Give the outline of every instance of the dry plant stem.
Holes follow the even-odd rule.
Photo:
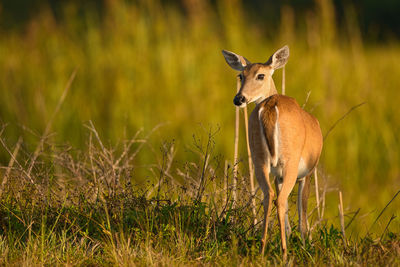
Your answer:
[[[196,199],[199,201],[201,201],[203,195],[205,190],[206,184],[206,173],[210,157],[211,149],[211,141],[212,137],[211,128],[208,137],[207,145],[206,150],[204,155],[204,159],[203,164],[201,171],[200,182]]]
[[[234,155],[233,174],[233,193],[232,191],[234,203],[235,202],[236,204],[237,196],[237,185],[238,165],[238,153],[239,133],[239,107],[235,107],[235,127],[234,146]],[[240,86],[240,81],[238,77],[237,84],[237,92],[239,92]]]
[[[304,109],[308,102],[311,92],[310,90],[307,94],[306,99],[302,107]]]
[[[228,188],[229,181],[228,172],[228,162],[229,161],[225,160],[224,171],[224,192],[226,193],[225,196],[226,196],[225,199],[225,203],[227,203],[229,199]]]
[[[344,240],[346,239],[345,230],[344,219],[343,202],[342,197],[342,193],[343,192],[339,191],[339,207],[338,205],[339,210],[340,222],[342,234]]]
[[[358,209],[354,214],[352,218],[350,220],[345,227],[346,230],[351,224],[354,220],[355,218],[359,213],[361,209],[362,208],[358,208]]]
[[[166,153],[168,153],[164,151],[163,154],[162,164],[161,165],[159,169],[160,169],[159,174],[158,184],[157,189],[156,202],[157,200],[157,208],[158,208],[160,203],[159,198],[160,200],[160,194],[162,182],[164,178],[165,174],[164,167],[165,169],[166,161]]]
[[[282,69],[282,95],[285,95],[285,65]]]
[[[37,158],[39,155],[43,147],[44,142],[46,139],[50,131],[53,122],[63,103],[70,88],[72,83],[75,78],[77,70],[76,68],[72,73],[63,92],[55,109],[50,119],[47,124],[44,132],[40,140],[38,145],[35,150],[31,161],[28,169],[27,173],[30,174],[35,163]]]
[[[101,148],[101,151],[103,155],[103,159],[108,163],[112,170],[111,180],[113,185],[109,186],[111,185],[106,181],[107,185],[110,189],[111,194],[112,196],[115,192],[116,187],[117,183],[117,177],[115,165],[113,164],[113,160],[112,155],[104,146],[100,138],[98,133],[95,128],[93,123],[90,119],[89,124],[89,126],[87,125],[84,126],[89,129],[94,135]]]
[[[132,161],[141,150],[145,144],[146,144],[152,133],[153,133],[159,128],[165,125],[167,123],[161,123],[157,125],[146,135],[146,137],[144,139],[140,140],[138,140],[138,143],[141,143],[137,148],[133,154],[129,157],[128,162]]]
[[[89,129],[92,133],[93,132],[101,148],[103,153],[106,155],[106,150],[99,136],[97,131],[96,130],[92,121],[90,119],[89,121],[90,126],[89,124],[89,126],[85,125],[85,127]]]
[[[22,142],[22,137],[19,137],[19,138],[14,149],[13,153],[5,173],[3,177],[3,180],[1,184],[0,191],[0,198],[1,198],[4,188],[8,180],[8,177],[14,164],[20,148],[20,146]]]
[[[321,220],[320,205],[319,192],[318,177],[317,172],[317,168],[315,168],[314,171],[315,190],[316,197],[316,201],[317,209],[318,218],[319,222]]]
[[[141,129],[137,131],[133,138],[132,137],[128,144],[125,148],[123,152],[120,156],[115,162],[114,165],[119,165],[120,161],[127,155],[130,150],[131,146],[135,143],[139,143],[140,141],[142,144],[141,140],[137,140],[138,135],[142,132],[142,129]]]
[[[244,109],[245,130],[246,136],[246,140],[248,156],[249,171],[250,185],[251,201],[253,217],[253,224],[255,225],[257,224],[256,211],[255,193],[254,178],[254,174],[253,165],[252,161],[250,148],[249,143],[248,123],[247,105]]]
[[[392,215],[383,232],[380,238],[380,241],[383,239],[384,235],[392,221],[397,217],[397,216],[393,214]]]
[[[100,183],[98,183],[95,166],[94,167],[93,158],[93,151],[92,136],[92,132],[90,132],[89,137],[89,156],[91,167],[91,169],[93,177],[93,181],[95,186],[95,190],[96,200],[98,199],[99,195]]]
[[[369,228],[367,232],[367,236],[368,235],[370,231],[375,224],[379,219],[386,209],[394,200],[400,192],[400,189],[387,204],[380,213],[373,223]]]
[[[6,150],[7,152],[14,161],[19,167],[23,174],[28,178],[31,183],[32,184],[36,186],[36,185],[32,178],[30,174],[25,171],[25,170],[15,157],[13,155],[7,146],[2,138],[0,136],[0,142]]]
[[[108,163],[111,168],[112,172],[111,179],[112,183],[113,183],[111,187],[111,193],[113,194],[114,192],[118,181],[117,180],[116,166],[115,166],[112,153],[106,149],[102,142],[96,129],[92,121],[91,120],[89,121],[90,127],[85,125],[94,135],[96,138],[101,148],[101,151],[103,155],[103,159]],[[110,185],[107,182],[108,186]]]
[[[321,220],[323,219],[325,210],[325,204],[326,196],[327,188],[327,184],[325,183],[324,189],[322,195],[321,216]]]

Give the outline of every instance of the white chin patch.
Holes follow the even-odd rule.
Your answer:
[[[238,107],[243,108],[247,106],[247,103],[243,103]]]

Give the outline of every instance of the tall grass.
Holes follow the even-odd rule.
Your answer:
[[[21,135],[24,141],[19,160],[22,165],[28,162],[53,114],[66,83],[73,70],[77,69],[76,77],[64,102],[52,125],[52,135],[46,137],[47,143],[70,144],[71,154],[62,154],[58,157],[81,157],[88,140],[94,140],[93,131],[83,126],[92,120],[106,149],[112,148],[133,136],[141,128],[147,133],[160,123],[164,125],[144,140],[152,144],[135,157],[136,171],[129,173],[133,183],[143,186],[149,180],[155,187],[160,177],[185,185],[190,179],[184,175],[187,163],[196,160],[196,153],[187,152],[193,148],[193,134],[210,125],[221,130],[214,136],[216,154],[233,162],[234,109],[231,101],[235,93],[235,73],[226,66],[220,51],[226,49],[240,53],[252,61],[266,61],[273,51],[285,44],[290,46],[291,54],[286,70],[286,94],[294,97],[303,105],[310,90],[311,94],[305,108],[318,118],[324,132],[351,107],[361,102],[368,102],[345,118],[326,139],[321,160],[321,189],[326,188],[325,215],[339,225],[337,210],[337,190],[343,191],[344,212],[348,220],[355,210],[362,208],[349,229],[357,236],[365,233],[382,208],[400,187],[400,147],[397,133],[400,129],[400,118],[396,116],[399,96],[400,70],[396,60],[400,55],[399,41],[373,45],[362,43],[351,9],[347,15],[344,30],[336,27],[334,10],[330,1],[316,1],[316,5],[304,19],[296,18],[296,13],[289,5],[282,8],[280,29],[271,29],[266,25],[255,25],[242,8],[243,2],[222,0],[213,5],[205,1],[187,1],[184,14],[179,7],[162,4],[157,1],[140,1],[136,4],[110,0],[103,17],[90,10],[79,10],[71,3],[62,9],[64,20],[56,20],[49,10],[42,10],[29,23],[23,31],[0,35],[0,119],[8,125],[2,134],[5,143],[12,150]],[[180,168],[171,168],[169,175],[157,172],[153,165],[159,146],[164,151],[166,145],[174,143],[174,161],[168,163],[167,151],[157,165],[170,164]],[[396,214],[399,206],[395,199],[374,230],[378,236],[392,214]],[[40,176],[44,183],[59,183],[54,174],[60,172],[61,166],[48,170],[49,177]],[[65,188],[82,182],[77,173],[68,173]],[[6,167],[10,160],[10,154],[3,149],[0,154],[2,165]],[[392,231],[399,230],[399,220],[394,220],[389,227]],[[247,160],[245,143],[240,148],[240,158]],[[53,157],[39,159],[43,164],[55,161]],[[281,78],[279,71],[274,77],[279,89]],[[241,165],[241,175],[247,175],[246,164]],[[50,149],[54,145],[45,145],[44,149]]]

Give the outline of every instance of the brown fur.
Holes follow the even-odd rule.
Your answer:
[[[223,51],[226,60],[233,69],[242,71],[241,77],[243,77],[240,90],[235,98],[242,102],[236,104],[242,107],[252,102],[257,102],[256,106],[249,118],[249,142],[257,180],[264,195],[263,203],[264,209],[264,215],[261,251],[263,254],[265,246],[272,201],[275,195],[268,177],[271,171],[277,176],[275,180],[278,194],[276,203],[281,234],[281,238],[284,261],[286,257],[287,251],[285,230],[290,229],[287,211],[288,198],[297,181],[299,181],[299,196],[298,200],[299,220],[299,226],[303,239],[307,228],[307,202],[309,193],[310,177],[318,162],[322,147],[322,133],[317,119],[302,109],[293,98],[277,94],[272,77],[274,71],[284,66],[288,60],[289,54],[289,48],[284,46],[273,54],[265,64],[235,61],[231,59],[241,57],[231,52]],[[264,78],[258,78],[260,74],[264,74]]]
[[[268,147],[271,157],[274,157],[277,151],[274,151],[275,147],[273,135],[277,116],[275,106],[277,106],[280,114],[279,119],[280,137],[283,147],[282,153],[287,154],[287,152],[292,153],[291,151],[285,151],[286,149],[290,149],[291,144],[287,144],[283,137],[289,138],[289,140],[294,140],[290,138],[300,139],[301,154],[300,156],[305,161],[306,165],[310,169],[310,173],[317,164],[322,147],[322,133],[321,133],[318,121],[310,114],[302,109],[298,104],[295,99],[287,96],[275,94],[269,97],[259,104],[255,110],[259,111],[260,108],[263,108],[263,114],[269,114],[259,118],[264,130],[265,139],[267,140]],[[318,144],[314,144],[316,140]]]
[[[265,112],[270,115],[268,116],[260,116],[260,113],[259,115],[259,119],[263,128],[263,130],[262,134],[265,135],[267,146],[268,144],[268,149],[271,156],[273,159],[276,155],[277,151],[275,151],[274,135],[275,126],[277,118],[277,114],[275,108],[277,104],[277,98],[273,97],[269,97],[264,101],[260,103],[260,107],[259,109],[263,108],[263,112]]]
[[[309,172],[305,176],[305,182],[300,203],[302,207],[302,211],[299,215],[301,222],[301,233],[304,238],[307,227],[307,201],[309,193],[309,182],[311,174],[318,162],[322,147],[322,134],[317,120],[310,114],[303,110],[293,98],[286,96],[276,94],[267,98],[255,107],[249,119],[249,138],[253,161],[255,166],[256,177],[265,195],[265,224],[267,225],[271,208],[271,201],[274,195],[269,179],[269,174],[271,170],[271,160],[278,152],[278,164],[282,169],[282,177],[276,177],[282,181],[282,188],[278,195],[277,201],[279,222],[281,226],[282,246],[286,254],[286,238],[284,228],[285,206],[289,195],[298,179],[298,169],[301,158]],[[278,121],[279,133],[278,137],[279,143],[278,147],[279,151],[275,151],[274,136],[275,123],[277,119],[275,105],[279,112]],[[265,225],[262,242],[262,249],[265,246],[267,230]],[[262,143],[264,139],[268,143],[267,152]],[[259,111],[262,107],[261,117],[259,117]]]

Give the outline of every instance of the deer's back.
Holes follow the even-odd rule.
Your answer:
[[[287,96],[275,94],[269,97],[259,104],[254,110],[251,115],[249,123],[251,141],[253,147],[260,146],[262,139],[266,140],[267,148],[271,156],[277,155],[278,159],[278,164],[282,164],[289,158],[297,157],[299,161],[299,177],[306,175],[317,165],[322,148],[322,136],[320,127],[317,119],[312,115],[302,109],[298,104],[295,99]],[[257,152],[258,148],[252,148]],[[278,138],[273,138],[275,134]],[[276,132],[275,128],[278,128]]]

